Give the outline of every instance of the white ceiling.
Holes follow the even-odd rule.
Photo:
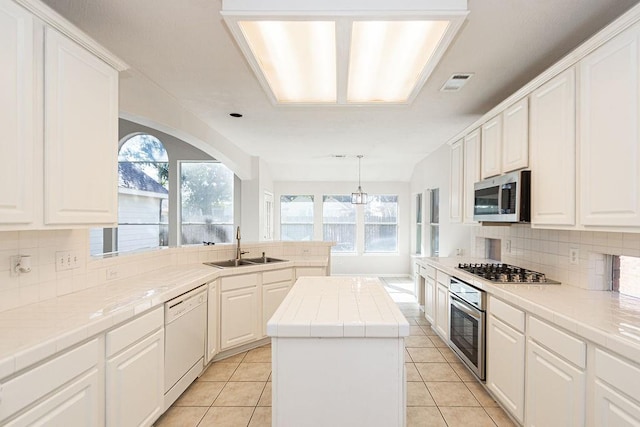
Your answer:
[[[411,106],[335,107],[281,107],[271,105],[219,15],[221,0],[43,0],[50,6],[179,100],[184,106],[247,153],[265,159],[275,181],[357,181],[357,154],[363,154],[362,181],[409,181],[416,163],[625,11],[640,0],[469,0],[469,15],[460,32]],[[459,72],[474,72],[474,76],[459,93],[443,93],[438,90],[450,75]],[[330,158],[331,154],[347,154],[347,159]],[[232,112],[243,113],[242,119],[229,117]]]

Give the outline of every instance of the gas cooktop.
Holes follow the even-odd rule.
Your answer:
[[[498,283],[521,284],[560,284],[560,282],[546,278],[545,274],[530,270],[507,264],[499,263],[482,263],[474,264],[460,263],[457,268],[477,276],[483,279]]]

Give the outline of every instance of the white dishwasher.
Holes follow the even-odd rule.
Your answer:
[[[206,341],[207,296],[207,286],[203,285],[165,303],[165,396],[164,400],[165,410],[173,403],[200,374],[204,367],[204,358]]]

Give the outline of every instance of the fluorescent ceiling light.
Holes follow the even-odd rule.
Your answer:
[[[466,0],[316,0],[277,0],[266,2],[262,0],[223,0],[222,14],[236,40],[268,95],[274,104],[347,105],[378,103],[408,104],[415,98],[453,38],[468,12]]]
[[[276,99],[280,102],[336,102],[336,57],[335,22],[331,21],[239,21],[238,24]]]

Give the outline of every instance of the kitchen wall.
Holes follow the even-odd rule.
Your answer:
[[[463,257],[486,257],[486,239],[499,239],[501,243],[501,261],[545,273],[548,277],[576,287],[595,290],[609,290],[608,275],[608,260],[603,254],[614,255],[640,256],[640,234],[536,229],[529,225],[519,224],[500,226],[491,225],[487,226],[453,223],[449,222],[449,201],[450,147],[445,145],[428,156],[416,166],[411,183],[411,193],[414,198],[416,193],[431,188],[440,188],[440,256],[455,256],[458,248],[463,248]],[[569,257],[569,249],[578,249],[578,263],[571,263]],[[411,235],[415,235],[414,215],[412,212]]]
[[[332,254],[332,275],[351,274],[392,276],[409,274],[410,270],[409,234],[411,213],[411,202],[408,183],[398,182],[362,182],[362,189],[370,195],[378,194],[393,195],[398,195],[399,199],[398,248],[398,254],[365,254],[361,255],[349,254]],[[274,198],[275,207],[274,218],[274,239],[280,239],[280,222],[279,201],[281,195],[314,195],[314,240],[323,240],[322,219],[322,195],[349,195],[358,188],[356,182],[295,182],[275,181],[274,186],[275,191]]]
[[[429,155],[415,166],[411,181],[410,188],[413,206],[415,206],[415,195],[430,189],[439,189],[440,197],[439,210],[440,256],[455,256],[459,248],[464,256],[470,254],[471,246],[471,227],[449,222],[450,160],[450,149],[449,145],[444,145]],[[429,255],[429,243],[426,231],[428,227],[429,215],[428,209],[425,209],[424,216],[426,222],[423,226],[423,246],[428,249],[423,254]],[[411,229],[412,249],[415,254],[415,207],[411,213]],[[423,205],[428,207],[428,203],[423,198]]]
[[[190,246],[178,248],[166,248],[109,257],[89,257],[89,230],[85,229],[75,230],[23,231],[0,232],[0,312],[17,307],[91,288],[118,279],[130,277],[169,266],[191,264],[209,261],[230,259],[235,257],[235,244],[221,244],[213,246]],[[313,242],[265,242],[255,243],[245,240],[242,249],[249,252],[244,257],[260,256],[263,251],[269,256],[275,257],[298,256],[328,256],[329,246],[323,243]],[[76,251],[79,258],[79,268],[65,271],[56,271],[55,261],[56,251]],[[10,275],[10,256],[19,254],[32,256],[32,271],[16,277]]]

